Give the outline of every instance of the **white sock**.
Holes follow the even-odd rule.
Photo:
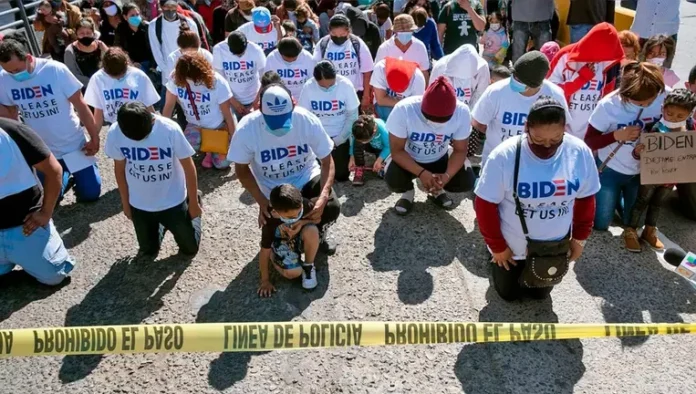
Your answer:
[[[445,191],[441,189],[435,192],[429,194],[436,198],[443,194],[445,194]],[[443,204],[444,207],[448,207],[452,205],[452,201],[448,201]]]
[[[415,194],[415,190],[413,189],[411,190],[406,192],[402,194],[401,199],[405,199],[411,202],[413,202]],[[402,207],[398,206],[394,208],[400,213],[404,213],[408,210]]]

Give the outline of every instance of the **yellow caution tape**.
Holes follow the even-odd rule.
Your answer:
[[[78,327],[0,330],[0,357],[48,355],[69,355],[171,352],[220,352],[331,348],[358,346],[385,346],[458,343],[480,343],[524,341],[687,334],[696,332],[696,323],[661,324],[574,324],[538,323],[397,322],[280,322],[276,323],[229,323],[138,325]]]

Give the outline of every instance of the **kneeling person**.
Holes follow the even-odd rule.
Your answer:
[[[174,121],[151,113],[144,104],[137,102],[128,102],[118,110],[117,121],[110,129],[106,140],[105,153],[114,160],[114,169],[124,213],[133,223],[140,249],[141,255],[158,255],[165,229],[170,231],[183,254],[194,255],[198,252],[201,235],[200,220],[202,212],[197,193],[197,175],[192,156],[196,153],[186,139],[180,127]]]
[[[305,217],[313,210],[313,204],[307,199],[302,197],[301,190],[290,184],[282,184],[272,189],[269,199],[272,218],[268,219],[262,229],[261,250],[259,257],[261,283],[257,293],[263,297],[269,297],[275,289],[270,281],[268,265],[269,261],[273,262],[276,270],[284,277],[288,279],[294,279],[302,275],[302,286],[306,289],[314,289],[317,285],[314,259],[318,251],[320,239],[318,227],[316,225],[320,220],[310,220]],[[301,257],[304,251],[304,262]]]
[[[471,117],[467,105],[457,100],[454,88],[444,77],[438,77],[427,89],[424,95],[407,98],[396,104],[386,124],[390,137],[390,144],[392,160],[386,171],[386,181],[392,192],[403,193],[402,197],[397,202],[395,208],[398,214],[405,215],[412,209],[414,197],[413,179],[418,178],[429,195],[429,199],[442,208],[449,209],[453,208],[453,202],[445,192],[464,192],[472,190],[474,183],[474,173],[469,163],[465,166],[468,147],[468,138],[471,132]],[[453,150],[450,156],[449,151],[450,144]]]

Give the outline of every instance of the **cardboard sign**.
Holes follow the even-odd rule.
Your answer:
[[[696,132],[671,132],[669,133],[646,133],[641,135],[641,142],[645,147],[641,154],[640,164],[641,174],[641,184],[663,184],[696,183]]]

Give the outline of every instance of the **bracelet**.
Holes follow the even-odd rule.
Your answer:
[[[442,175],[447,175],[449,181],[451,178],[451,176],[446,172]]]
[[[418,172],[417,178],[420,178],[420,176],[423,175],[421,174],[427,170],[423,168],[419,173]]]

